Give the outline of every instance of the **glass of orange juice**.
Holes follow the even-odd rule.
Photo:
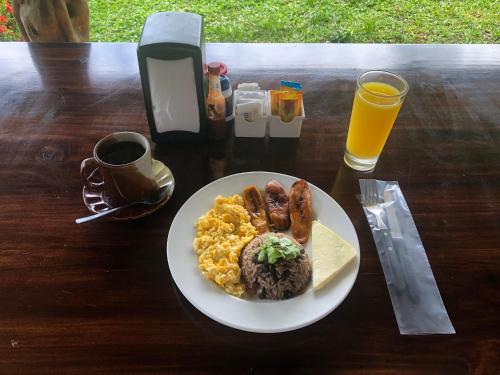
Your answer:
[[[393,73],[385,71],[369,71],[360,75],[357,80],[357,84],[350,121],[344,158],[345,163],[355,170],[366,171],[373,169],[376,164],[391,130],[409,88],[408,83],[401,77]]]

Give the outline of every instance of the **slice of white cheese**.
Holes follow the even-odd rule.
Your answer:
[[[346,241],[336,233],[317,221],[313,221],[312,228],[312,267],[313,289],[316,291],[322,288],[330,281],[351,261],[356,257],[357,253],[355,249]]]

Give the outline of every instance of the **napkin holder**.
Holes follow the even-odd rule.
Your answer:
[[[174,12],[164,12],[151,15],[146,19],[138,45],[137,53],[141,80],[148,122],[150,128],[152,140],[157,143],[181,140],[203,140],[206,135],[205,100],[205,84],[203,72],[203,66],[205,57],[203,35],[203,21],[200,15],[190,13]]]

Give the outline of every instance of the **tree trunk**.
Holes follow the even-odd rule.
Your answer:
[[[89,13],[87,0],[14,0],[14,14],[21,33],[26,41],[41,42],[84,42],[88,41],[89,35]]]

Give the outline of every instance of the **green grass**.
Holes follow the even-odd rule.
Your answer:
[[[259,0],[193,0],[189,1],[157,0],[89,0],[91,41],[138,41],[141,29],[147,14],[163,11],[187,11],[204,15],[206,40],[212,42],[295,42],[422,43],[496,43],[500,41],[500,2],[496,0],[403,0],[399,1],[375,0]]]

